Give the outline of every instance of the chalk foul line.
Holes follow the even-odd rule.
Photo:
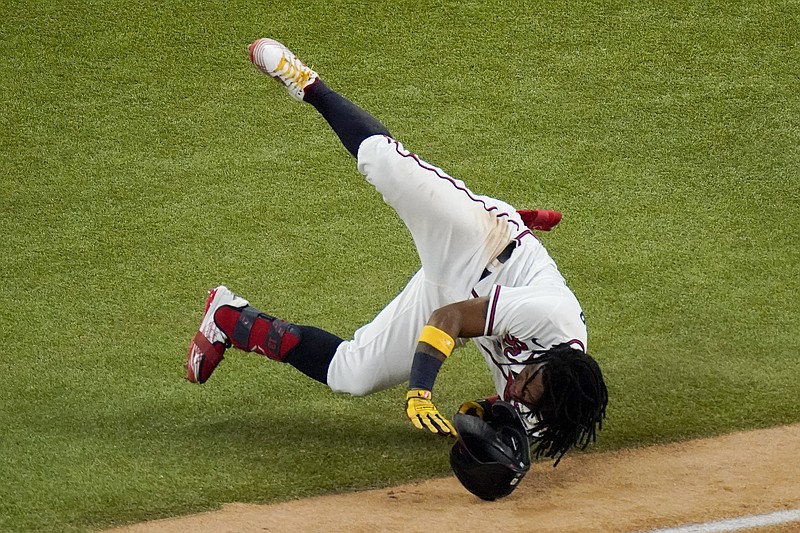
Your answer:
[[[652,530],[645,533],[716,533],[740,531],[755,528],[783,524],[800,521],[800,509],[795,509],[758,515],[754,515],[743,517],[699,524],[695,524],[673,528]]]

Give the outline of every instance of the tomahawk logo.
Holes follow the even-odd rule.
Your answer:
[[[503,344],[505,345],[504,351],[504,355],[509,358],[512,358],[517,356],[524,351],[529,349],[526,343],[515,337],[510,335],[506,335],[503,340]]]

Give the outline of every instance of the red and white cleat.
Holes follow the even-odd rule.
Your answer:
[[[188,354],[186,366],[187,372],[187,380],[193,383],[205,383],[223,358],[224,350],[231,345],[230,341],[223,331],[219,328],[214,318],[217,311],[223,306],[229,306],[237,308],[242,308],[249,305],[248,301],[232,292],[226,286],[220,286],[210,291],[202,321],[198,330],[190,344]]]
[[[518,213],[527,227],[533,230],[549,231],[554,227],[559,224],[562,218],[562,212],[543,209],[539,209],[537,210],[517,210]]]
[[[275,40],[261,37],[249,45],[250,60],[260,71],[273,78],[286,88],[290,95],[298,101],[302,101],[304,97],[306,88],[318,79],[318,74],[299,60],[286,46]]]

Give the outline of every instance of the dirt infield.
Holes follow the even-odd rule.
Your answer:
[[[361,533],[384,531],[410,532],[455,531],[460,533],[498,531],[551,533],[592,532],[629,533],[800,508],[800,424],[669,445],[607,453],[568,457],[555,470],[548,464],[535,464],[519,488],[508,498],[495,502],[482,502],[465,491],[453,477],[391,488],[265,505],[228,504],[218,511],[139,524],[112,530],[118,533],[150,533],[179,531],[208,532],[293,532],[315,531]],[[759,533],[800,532],[800,520],[787,524],[758,529]]]

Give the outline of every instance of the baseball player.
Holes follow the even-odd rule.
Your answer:
[[[406,414],[416,428],[454,437],[457,432],[431,401],[437,373],[461,338],[475,341],[493,374],[497,397],[513,403],[523,417],[534,442],[534,455],[559,460],[573,446],[585,447],[594,440],[605,416],[607,392],[599,366],[587,352],[587,332],[581,307],[543,246],[529,228],[548,229],[560,220],[560,214],[547,211],[518,212],[505,202],[472,192],[464,183],[405,149],[377,119],[328,87],[315,71],[305,65],[283,44],[263,37],[249,45],[250,60],[260,71],[280,82],[294,99],[310,104],[324,117],[347,150],[357,159],[357,169],[404,221],[414,241],[422,266],[402,291],[370,323],[357,330],[349,341],[318,328],[291,323],[262,312],[222,285],[211,291],[200,327],[190,344],[187,366],[189,382],[202,383],[208,380],[230,346],[288,364],[337,392],[365,395],[407,382]],[[464,402],[459,411],[478,413],[487,407],[486,401]]]

